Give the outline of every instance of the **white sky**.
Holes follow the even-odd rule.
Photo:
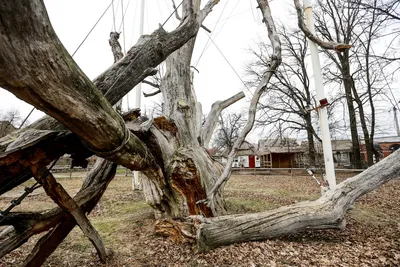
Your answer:
[[[213,40],[236,71],[243,78],[243,67],[248,55],[246,51],[252,43],[262,36],[266,38],[266,27],[261,22],[259,10],[255,8],[257,2],[253,0],[221,0],[203,24],[213,31]],[[208,47],[198,64],[196,64],[209,38],[205,31],[201,30],[198,36],[193,57],[193,61],[200,73],[195,75],[195,86],[198,99],[202,104],[204,112],[208,112],[213,102],[227,98],[244,89],[243,84],[218,50],[215,45],[210,42]],[[68,51],[72,54],[101,15],[112,1],[109,0],[87,0],[83,1],[73,0],[68,1],[54,0],[45,0],[46,7],[52,24],[58,36]],[[113,57],[108,42],[109,34],[113,26],[112,8],[111,7],[75,55],[74,59],[91,80],[112,65]],[[115,22],[117,30],[123,31],[121,2],[127,10],[125,17],[125,43],[121,33],[120,44],[128,50],[139,39],[140,0],[114,0]],[[144,24],[144,33],[150,33],[157,29],[158,25],[163,23],[172,12],[171,0],[145,0],[146,4]],[[32,106],[18,99],[6,90],[0,89],[0,109],[5,110],[12,108],[18,109],[23,117],[27,115]],[[283,6],[281,2],[272,3],[273,12],[281,18],[289,6]],[[165,27],[168,31],[174,28],[179,24],[173,15]],[[158,97],[142,98],[142,107],[151,106],[153,101],[157,101]],[[33,122],[44,114],[36,109],[29,120]],[[129,100],[131,109],[134,102],[134,93],[129,93]],[[123,104],[126,109],[127,100]],[[144,87],[145,92],[150,90]],[[175,1],[178,6],[180,1]]]
[[[261,15],[256,7],[256,0],[221,0],[203,24],[213,31],[213,40],[242,79],[244,79],[244,65],[249,58],[248,48],[261,38],[267,40],[266,26],[261,22]],[[249,95],[241,80],[229,65],[214,44],[210,42],[208,48],[202,56],[200,62],[196,64],[209,37],[204,30],[200,30],[197,40],[192,63],[201,72],[195,76],[195,87],[198,99],[202,103],[204,113],[208,112],[213,102],[227,98],[242,90]],[[53,26],[58,36],[68,51],[72,54],[112,0],[87,0],[83,1],[73,0],[68,1],[56,0],[44,0]],[[112,8],[110,8],[73,58],[90,79],[94,78],[113,64],[113,57],[108,42],[109,34],[113,26]],[[114,0],[115,22],[117,30],[123,31],[121,2],[127,10],[125,17],[125,41],[122,32],[120,40],[121,45],[128,50],[137,40],[139,36],[139,26],[140,0]],[[171,0],[146,0],[144,33],[151,33],[161,24],[165,21],[172,11]],[[296,21],[294,17],[289,15],[294,9],[290,1],[285,0],[271,2],[271,8],[276,20],[293,25]],[[22,116],[26,116],[32,107],[18,99],[8,92],[0,88],[0,110],[5,110],[13,108],[19,109]],[[157,101],[158,97],[143,98],[142,107],[150,107],[153,101]],[[174,28],[179,24],[173,15],[166,26],[167,31]],[[35,110],[29,121],[32,122],[42,116],[42,112]],[[247,102],[242,99],[241,103],[235,104],[232,108],[245,108]],[[134,93],[129,93],[130,108],[134,106]],[[250,141],[257,139],[257,135],[251,135]],[[124,104],[125,109],[128,102],[125,97]],[[144,87],[144,91],[149,91],[149,87]],[[175,0],[177,5],[181,1]]]

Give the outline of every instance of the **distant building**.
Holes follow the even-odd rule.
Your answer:
[[[352,157],[353,159],[352,145],[352,141],[350,140],[332,140],[332,149],[335,167],[342,167],[347,168],[351,167]]]
[[[294,138],[268,138],[268,139],[259,139],[257,147],[246,140],[239,149],[232,165],[233,168],[289,168],[324,167],[324,157],[321,143],[315,141],[315,161],[314,166],[310,165],[308,151],[308,142],[299,142]],[[351,140],[332,140],[331,142],[334,162],[336,168],[350,168],[353,156],[352,151],[352,144]],[[226,159],[230,151],[226,150],[221,153],[209,150],[209,153],[216,159],[226,164]]]
[[[335,168],[351,168],[352,164],[351,164],[353,156],[352,147],[352,141],[347,139],[345,140],[331,140],[331,144],[334,163]],[[316,152],[315,165],[319,166],[319,165],[323,166],[324,162],[323,147],[321,142],[315,142],[315,150]],[[305,142],[300,145],[305,147],[306,151],[304,155],[306,164],[306,166],[309,166],[308,161],[308,144],[309,143]]]
[[[311,165],[309,161],[308,148],[308,142],[303,142],[299,143],[295,138],[275,138],[273,139],[261,139],[258,146],[259,152],[261,155],[261,166],[267,168],[304,168]],[[350,140],[332,140],[331,142],[334,161],[336,167],[348,168],[351,166],[352,152],[352,144]],[[324,157],[321,143],[315,141],[315,165],[324,165]]]
[[[260,139],[258,143],[258,147],[259,153],[261,157],[261,167],[266,168],[297,168],[304,164],[304,154],[306,150],[304,146],[300,146],[295,138],[271,138],[269,139]]]
[[[400,136],[390,136],[386,137],[375,137],[374,139],[374,143],[375,149],[379,152],[380,156],[380,160],[388,156],[395,151],[400,148]],[[361,139],[361,142],[360,149],[365,161],[367,161],[367,157],[365,145],[365,141]],[[374,162],[377,162],[376,158],[375,160],[374,158]]]
[[[259,154],[255,146],[249,142],[248,141],[244,141],[242,145],[240,147],[237,153],[233,163],[232,166],[234,168],[258,168],[261,166],[260,163],[260,159]],[[227,158],[230,151],[226,150],[222,153],[222,158],[223,158],[222,162],[225,163]]]

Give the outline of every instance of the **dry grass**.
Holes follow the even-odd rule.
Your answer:
[[[232,245],[202,254],[194,253],[192,244],[173,244],[167,240],[153,235],[154,221],[151,210],[145,203],[140,193],[131,191],[131,181],[129,177],[117,177],[111,183],[103,198],[89,217],[102,237],[106,246],[114,251],[114,256],[107,265],[102,265],[93,254],[90,242],[86,240],[78,227],[73,231],[46,263],[45,266],[394,266],[399,265],[400,255],[400,226],[399,222],[400,202],[400,181],[392,181],[376,191],[365,196],[356,204],[356,208],[348,216],[348,228],[344,231],[325,231],[299,234],[281,239]],[[232,213],[257,212],[305,200],[312,200],[318,198],[319,190],[314,181],[308,177],[274,176],[233,176],[227,186],[225,192],[228,209]],[[39,210],[55,206],[42,191],[24,201],[22,205],[14,210]],[[34,244],[32,239],[29,243],[0,260],[0,266],[18,266]],[[71,194],[76,193],[82,183],[82,178],[58,179]],[[0,198],[0,210],[4,209],[9,203],[13,196],[18,195],[23,188],[21,187]]]

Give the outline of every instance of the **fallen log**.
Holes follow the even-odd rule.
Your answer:
[[[207,251],[217,247],[239,242],[263,240],[293,234],[303,231],[309,230],[332,229],[343,229],[345,226],[345,216],[346,212],[354,203],[360,197],[376,189],[383,184],[389,181],[400,177],[400,169],[398,164],[398,160],[400,156],[400,149],[388,157],[359,174],[342,182],[333,190],[329,190],[317,200],[303,202],[260,213],[222,216],[213,218],[197,218],[197,225],[197,246],[199,251]]]

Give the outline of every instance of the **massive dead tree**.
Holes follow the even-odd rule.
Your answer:
[[[0,86],[54,118],[46,117],[33,124],[30,130],[21,131],[0,140],[0,193],[6,192],[33,176],[41,183],[49,196],[60,206],[50,211],[34,213],[22,212],[3,214],[0,226],[9,226],[0,235],[0,257],[19,247],[35,234],[46,232],[25,261],[24,266],[40,266],[77,224],[85,234],[93,242],[103,260],[107,257],[102,242],[85,216],[93,209],[115,173],[116,163],[144,173],[144,191],[147,202],[153,207],[158,218],[189,218],[198,231],[191,236],[198,239],[199,250],[206,250],[229,243],[268,238],[277,235],[270,231],[276,231],[280,235],[311,228],[315,229],[342,226],[344,212],[356,198],[399,174],[399,170],[392,161],[397,152],[388,160],[391,168],[383,173],[384,161],[369,172],[339,186],[334,191],[330,191],[317,202],[296,205],[261,214],[215,217],[225,213],[223,197],[223,185],[229,177],[231,162],[241,144],[253,126],[257,104],[281,60],[280,40],[275,27],[267,0],[258,0],[273,49],[270,65],[263,76],[254,94],[249,111],[249,119],[234,145],[224,169],[208,155],[204,145],[209,142],[219,114],[224,107],[242,98],[242,94],[215,104],[205,124],[201,126],[202,116],[201,105],[197,101],[193,86],[190,63],[196,35],[204,19],[219,0],[210,1],[200,10],[200,0],[183,0],[181,22],[177,29],[168,33],[161,28],[150,35],[142,38],[126,55],[92,82],[85,75],[68,54],[51,27],[43,2],[39,0],[0,2]],[[154,68],[166,59],[166,72],[161,82],[160,88],[164,102],[163,116],[150,120],[139,116],[136,112],[121,116],[112,108],[131,88],[146,77],[154,73]],[[65,153],[71,154],[76,165],[85,165],[84,159],[94,153],[101,158],[75,197],[69,196],[46,169],[48,164]],[[225,236],[221,236],[221,229],[226,229]],[[387,174],[384,178],[376,173]]]
[[[188,214],[198,214],[198,207],[192,204],[206,196],[197,174],[197,168],[193,168],[192,176],[185,176],[194,180],[193,189],[198,188],[198,199],[185,196],[185,189],[191,192],[186,183],[181,184],[182,196],[174,196],[181,191],[170,192],[164,176],[179,178],[184,171],[179,160],[173,161],[175,168],[165,164],[163,157],[172,158],[170,152],[176,149],[162,144],[174,143],[178,133],[176,123],[168,118],[162,118],[142,125],[133,123],[127,126],[120,115],[113,110],[112,106],[133,87],[145,77],[154,73],[153,69],[174,51],[195,36],[202,22],[218,1],[209,1],[201,11],[199,1],[184,1],[183,8],[185,14],[179,27],[168,34],[161,28],[150,35],[142,38],[126,55],[101,75],[92,83],[77,66],[58,39],[50,24],[43,2],[39,0],[30,2],[18,1],[0,4],[2,19],[0,24],[1,32],[1,63],[0,86],[55,118],[57,121],[47,117],[32,125],[33,130],[21,132],[2,140],[1,168],[6,171],[1,173],[0,181],[3,193],[30,178],[36,171],[32,166],[44,166],[65,153],[72,154],[78,163],[89,155],[94,153],[131,169],[142,171],[147,177],[151,195],[148,199],[156,210],[164,216],[175,217],[184,216],[178,213],[186,210]],[[31,235],[48,230],[62,222],[59,216],[52,223],[47,223],[38,231],[38,222],[27,223],[24,227],[35,228]],[[26,241],[27,236],[20,240],[18,236],[6,239],[4,248],[14,249]],[[68,214],[76,218],[73,214],[76,209],[58,202]],[[5,219],[2,223],[10,225],[24,225],[23,221],[16,222]],[[182,159],[183,166],[195,167],[191,159]],[[203,157],[213,164],[207,153],[202,151]],[[170,204],[179,202],[179,210]],[[206,210],[201,213],[211,217],[211,213]],[[73,133],[66,131],[54,132],[55,130],[68,129]],[[45,185],[44,177],[36,176]],[[48,186],[49,194],[53,191]],[[65,228],[62,233],[56,233],[65,235]],[[180,104],[178,111],[182,111]]]

